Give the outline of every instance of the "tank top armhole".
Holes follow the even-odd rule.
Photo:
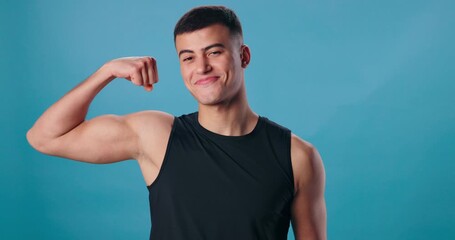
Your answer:
[[[156,185],[157,182],[162,174],[164,168],[165,168],[170,150],[174,136],[174,134],[176,127],[176,122],[178,118],[174,116],[173,124],[171,130],[171,131],[166,148],[164,157],[160,168],[157,176],[153,182],[149,185],[147,186],[148,190],[151,190],[154,185]]]
[[[294,196],[295,194],[295,184],[293,167],[292,162],[291,147],[292,149],[292,131],[288,129],[287,128],[286,135],[286,142],[287,146],[286,147],[287,149],[286,154],[287,154],[286,158],[288,162],[290,178],[291,182],[292,195]]]
[[[295,194],[295,189],[294,176],[292,162],[291,153],[292,131],[289,129],[273,121],[272,121],[265,117],[262,118],[268,123],[267,125],[273,128],[279,136],[276,140],[275,144],[276,143],[279,149],[279,153],[282,157],[280,161],[280,166],[284,173],[287,180],[289,184],[288,188],[292,196],[296,195]]]

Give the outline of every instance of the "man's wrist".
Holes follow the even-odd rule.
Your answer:
[[[107,62],[98,69],[95,74],[101,79],[103,79],[103,82],[108,83],[116,78],[116,76],[114,76],[110,67],[109,62]]]

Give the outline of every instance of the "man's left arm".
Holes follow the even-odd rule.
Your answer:
[[[294,177],[295,189],[295,194],[292,206],[292,224],[296,240],[323,240],[327,239],[326,226],[326,206],[324,197],[325,179],[325,173],[323,163],[321,157],[316,148],[309,143],[292,134],[291,141],[291,157]]]

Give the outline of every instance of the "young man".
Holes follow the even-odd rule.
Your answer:
[[[198,102],[198,112],[177,117],[159,111],[144,111],[122,116],[106,115],[85,120],[90,103],[103,88],[116,78],[124,78],[150,92],[158,79],[155,59],[148,57],[133,57],[116,59],[106,63],[87,79],[46,110],[26,135],[32,146],[43,153],[91,163],[112,163],[129,159],[136,159],[149,189],[152,224],[150,239],[286,239],[291,220],[296,239],[326,239],[326,213],[324,197],[325,174],[321,158],[316,149],[309,143],[301,139],[285,128],[253,112],[247,101],[244,77],[244,71],[250,61],[251,56],[249,48],[243,42],[241,26],[234,12],[224,7],[216,6],[207,6],[193,9],[184,15],[176,25],[174,33],[175,44],[180,63],[180,69],[185,85]]]

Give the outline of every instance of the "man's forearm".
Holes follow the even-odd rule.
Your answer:
[[[31,129],[27,132],[27,138],[32,146],[40,148],[39,146],[52,139],[60,137],[71,130],[84,121],[91,103],[97,94],[111,81],[115,78],[110,73],[104,65],[88,78],[70,91],[45,111],[39,118]]]

